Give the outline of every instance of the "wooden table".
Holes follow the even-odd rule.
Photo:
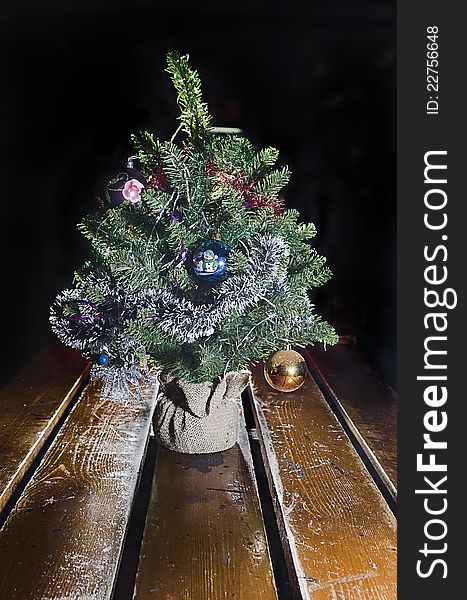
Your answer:
[[[0,598],[10,600],[109,599],[239,600],[276,599],[390,600],[396,598],[396,535],[395,516],[396,483],[395,394],[361,361],[352,345],[340,345],[326,353],[312,348],[305,353],[311,373],[301,389],[291,394],[276,393],[265,382],[260,365],[253,369],[253,382],[243,396],[244,417],[237,446],[227,451],[208,455],[182,455],[157,447],[151,434],[151,418],[157,398],[157,386],[147,387],[143,402],[120,404],[100,399],[98,382],[86,384],[89,367],[73,352],[54,342],[18,374],[0,393]]]

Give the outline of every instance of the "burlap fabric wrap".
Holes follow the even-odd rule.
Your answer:
[[[153,421],[156,439],[161,445],[174,451],[192,454],[219,452],[232,447],[237,441],[239,422],[241,394],[248,383],[250,376],[250,371],[230,372],[220,381],[195,384],[177,380],[167,373],[159,376],[160,385],[157,404],[155,409]]]

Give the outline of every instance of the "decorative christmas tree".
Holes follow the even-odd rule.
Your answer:
[[[248,378],[241,372],[253,361],[265,359],[275,351],[293,345],[308,345],[318,341],[333,345],[338,339],[332,327],[316,315],[307,291],[326,282],[332,273],[308,242],[316,234],[314,225],[300,223],[297,210],[285,210],[280,194],[291,174],[286,167],[275,168],[279,151],[271,147],[257,151],[244,136],[222,133],[211,127],[211,117],[202,97],[200,78],[186,57],[174,52],[168,54],[168,71],[178,94],[177,101],[181,111],[179,127],[170,141],[159,141],[146,131],[134,136],[135,153],[121,173],[109,183],[101,212],[86,218],[78,227],[92,245],[92,258],[75,273],[75,287],[58,295],[51,309],[51,328],[64,343],[80,350],[94,363],[93,376],[104,380],[103,394],[122,401],[138,393],[138,384],[149,379],[152,366],[158,371],[162,385],[158,406],[175,402],[174,415],[180,407],[200,422],[214,413],[214,406],[238,397]],[[201,444],[161,439],[165,445],[186,451],[206,451],[206,434]],[[231,435],[228,440],[214,444],[214,450],[232,442]],[[180,145],[173,140],[184,135]]]

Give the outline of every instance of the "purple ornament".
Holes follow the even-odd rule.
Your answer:
[[[143,174],[133,167],[133,163],[129,159],[127,167],[121,170],[113,180],[108,184],[106,189],[111,206],[114,207],[124,202],[135,204],[140,201],[142,191],[147,185],[147,181]]]

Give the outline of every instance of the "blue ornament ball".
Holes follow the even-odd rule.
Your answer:
[[[204,242],[197,248],[193,254],[193,271],[197,280],[212,283],[220,282],[227,277],[228,265],[228,260],[230,252],[229,246],[221,240],[209,240]]]
[[[99,364],[103,366],[106,366],[109,362],[109,357],[107,354],[103,353],[99,356]]]

